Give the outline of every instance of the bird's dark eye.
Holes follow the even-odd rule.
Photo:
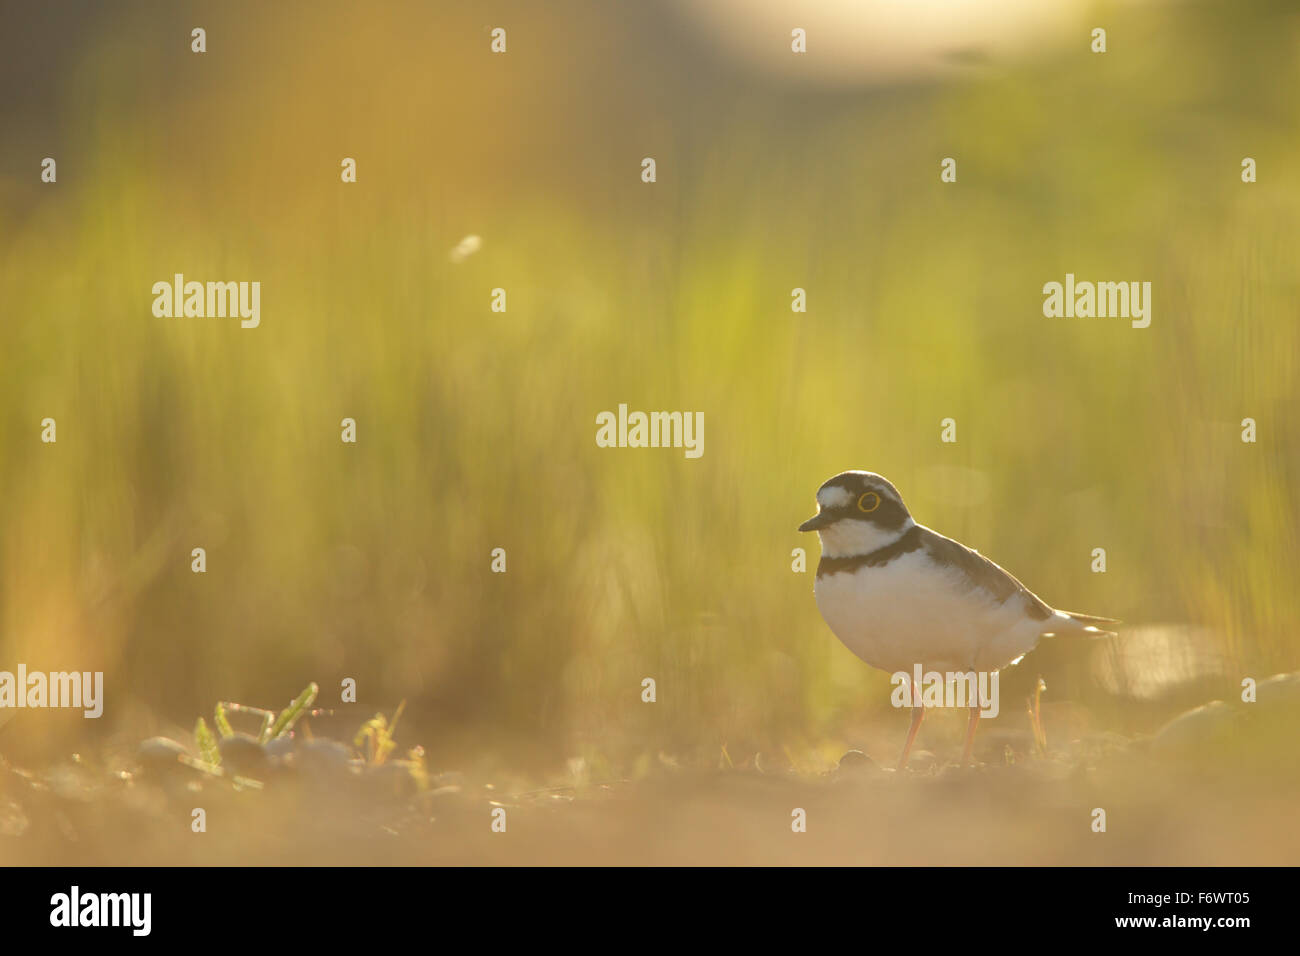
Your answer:
[[[857,507],[861,512],[870,513],[876,510],[879,506],[881,502],[880,496],[874,492],[866,492],[859,497],[857,501]]]

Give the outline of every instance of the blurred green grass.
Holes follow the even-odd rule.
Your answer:
[[[501,59],[444,37],[478,37],[480,16],[412,7],[355,17],[345,5],[207,10],[210,53],[188,53],[189,8],[132,7],[98,33],[56,78],[58,110],[35,121],[19,110],[3,141],[0,423],[0,664],[105,670],[110,727],[127,700],[177,720],[213,698],[279,705],[282,686],[357,678],[364,713],[405,699],[429,749],[525,746],[549,755],[591,749],[623,759],[656,747],[711,756],[728,740],[767,750],[844,733],[887,706],[886,681],[840,648],[815,612],[810,574],[790,573],[790,549],[817,545],[794,532],[821,480],[847,467],[882,471],[898,485],[918,519],[995,557],[1052,604],[1142,622],[1207,625],[1247,675],[1296,667],[1297,322],[1296,13],[1274,4],[1113,11],[1111,20],[1142,53],[1070,54],[984,69],[965,81],[829,94],[738,75],[666,32],[638,33],[638,13],[577,4],[511,9],[512,36],[537,36]],[[595,447],[595,415],[618,406],[705,412],[705,457]],[[193,279],[262,281],[262,324],[152,317],[150,285],[178,271]],[[1153,282],[1153,324],[1043,318],[1041,286],[1064,276]],[[36,181],[46,142],[58,143],[58,186]],[[447,252],[467,233],[484,237],[482,252],[455,266]],[[358,158],[359,184],[338,182],[341,157]],[[939,184],[941,157],[958,157],[958,184]],[[508,549],[509,573],[488,574],[491,548]],[[1239,182],[1244,155],[1260,161],[1260,183]],[[1257,446],[1238,440],[1244,416],[1261,423]],[[43,417],[58,419],[58,445],[39,444]],[[639,182],[642,156],[658,159],[659,183]],[[940,419],[958,420],[958,444],[938,442]],[[659,705],[639,703],[644,676],[658,680]],[[1090,574],[1089,552],[1106,547],[1110,572]],[[357,419],[359,443],[338,442],[342,417]],[[191,574],[189,551],[208,548],[208,574]],[[808,289],[808,314],[789,312],[794,286]],[[508,313],[488,311],[492,288],[508,290]]]

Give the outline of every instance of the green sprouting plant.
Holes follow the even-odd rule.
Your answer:
[[[278,714],[274,711],[227,701],[217,702],[215,719],[217,727],[223,738],[234,735],[227,714],[249,714],[261,718],[261,726],[257,735],[258,742],[264,744],[289,732],[300,718],[305,715],[319,692],[318,684],[311,682],[292,703]]]
[[[215,707],[214,720],[214,724],[222,739],[227,739],[234,736],[234,732],[230,725],[226,716],[225,708],[221,702],[218,702]]]
[[[241,704],[234,702],[224,701],[217,704],[224,714],[249,714],[261,718],[262,724],[257,736],[259,742],[263,741],[268,738],[270,729],[274,722],[276,715],[273,711]]]
[[[405,706],[404,699],[399,705],[390,723],[381,712],[363,724],[354,738],[353,745],[363,751],[368,764],[375,765],[383,764],[396,745],[394,738],[395,729]]]
[[[304,690],[288,707],[281,711],[268,731],[264,724],[261,742],[265,743],[269,740],[277,738],[289,732],[298,719],[303,715],[315,700],[319,690],[318,685],[313,681]]]
[[[217,742],[203,718],[199,717],[196,724],[194,735],[201,759],[207,764],[213,767],[219,767],[221,763],[221,757]]]
[[[230,721],[231,715],[248,715],[260,718],[262,724],[256,738],[261,745],[289,734],[300,719],[320,712],[311,709],[319,692],[318,684],[311,682],[288,706],[278,712],[228,701],[217,702],[213,716],[215,735],[201,716],[197,719],[194,735],[198,756],[182,755],[177,759],[188,766],[214,777],[228,778],[237,789],[263,787],[259,781],[231,774],[221,764],[220,741],[236,736]],[[362,725],[352,744],[363,752],[367,765],[378,766],[387,762],[396,747],[395,730],[406,705],[402,700],[390,719],[380,712]],[[403,758],[394,762],[408,769],[420,789],[428,787],[428,773],[423,749],[418,746],[407,749]]]
[[[408,769],[419,790],[423,791],[429,788],[429,778],[425,758],[424,748],[418,745],[407,750]]]

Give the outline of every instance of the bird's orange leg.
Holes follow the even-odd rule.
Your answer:
[[[919,702],[912,709],[912,719],[910,729],[897,768],[901,772],[906,766],[910,752],[924,715],[924,709]],[[919,701],[919,697],[914,690],[914,700]]]
[[[973,747],[973,743],[977,727],[981,714],[980,708],[976,706],[970,707],[970,718],[962,762],[963,766],[970,764]]]

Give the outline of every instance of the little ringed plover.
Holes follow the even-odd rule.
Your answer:
[[[1119,623],[1113,619],[1053,609],[997,564],[959,543],[915,522],[895,487],[881,475],[863,471],[846,471],[826,481],[817,491],[818,513],[798,527],[800,531],[818,531],[822,549],[814,590],[819,611],[837,637],[864,662],[891,673],[913,673],[918,664],[924,673],[991,673],[1019,662],[1045,636],[1115,636],[1104,626]],[[903,769],[925,712],[914,687],[912,722],[898,766]],[[969,762],[981,708],[972,705],[963,760]]]

